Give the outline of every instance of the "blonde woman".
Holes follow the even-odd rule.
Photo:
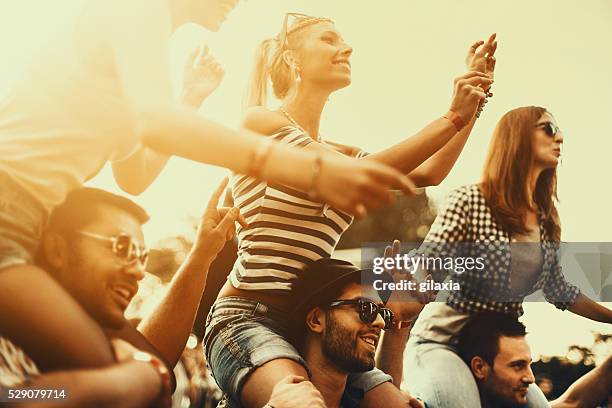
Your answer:
[[[325,201],[275,183],[268,183],[237,175],[232,178],[232,198],[250,225],[239,229],[238,259],[209,316],[205,338],[207,358],[218,383],[227,394],[230,405],[260,407],[265,404],[275,383],[290,374],[308,377],[307,367],[300,355],[287,340],[293,304],[292,285],[297,279],[309,279],[303,272],[308,263],[330,256],[340,236],[352,222],[352,217]],[[438,184],[446,177],[460,153],[474,124],[477,110],[484,100],[491,84],[496,44],[494,35],[486,42],[476,42],[470,49],[467,60],[470,71],[456,80],[450,108],[441,108],[442,115],[416,134],[382,151],[368,155],[359,149],[323,140],[319,133],[320,117],[330,94],[349,85],[351,81],[351,49],[330,19],[292,13],[286,16],[281,32],[274,38],[265,40],[258,49],[249,100],[250,108],[243,123],[249,129],[305,151],[355,157],[361,161],[387,164],[406,174],[419,186]],[[384,389],[378,386],[390,379],[379,369],[352,379],[349,386],[366,392],[366,404],[392,404],[391,394],[368,392]],[[269,81],[282,106],[278,110],[270,110],[265,105]]]
[[[173,101],[167,67],[167,41],[173,29],[186,22],[200,23],[215,31],[238,0],[93,0],[74,3],[79,9],[53,34],[0,106],[0,284],[3,294],[0,298],[0,333],[22,345],[44,370],[105,366],[112,360],[111,348],[101,330],[45,271],[33,265],[33,257],[49,214],[66,196],[96,174],[106,162],[112,162],[117,184],[128,193],[139,194],[153,182],[171,155],[220,166],[315,194],[354,215],[390,201],[389,187],[410,191],[408,179],[395,170],[377,163],[368,163],[329,154],[302,151],[266,141],[247,132],[238,132],[202,118],[194,110]]]

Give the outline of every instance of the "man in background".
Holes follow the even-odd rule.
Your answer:
[[[531,367],[532,358],[530,349],[526,339],[526,328],[515,316],[496,313],[481,313],[473,317],[460,332],[457,348],[460,355],[470,369],[477,383],[483,408],[500,407],[514,408],[530,406],[527,397],[527,388],[533,384],[535,380]],[[606,362],[578,380],[559,398],[549,403],[552,408],[592,408],[607,397],[612,390],[612,358],[608,358]]]

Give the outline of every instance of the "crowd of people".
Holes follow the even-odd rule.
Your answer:
[[[525,327],[519,322],[524,298],[538,289],[557,307],[596,321],[612,323],[612,311],[592,300],[564,278],[558,258],[561,224],[557,210],[557,169],[564,137],[555,117],[545,107],[517,107],[503,115],[493,133],[480,182],[454,189],[415,256],[475,256],[487,243],[501,244],[484,270],[454,275],[462,287],[443,299],[434,293],[379,293],[361,279],[367,271],[332,257],[337,241],[354,220],[392,201],[392,189],[415,195],[415,188],[440,184],[450,172],[491,96],[496,63],[497,35],[469,45],[465,72],[454,80],[452,101],[420,131],[374,153],[321,138],[319,127],[330,94],[351,84],[351,49],[331,19],[288,12],[277,36],[263,40],[257,51],[242,130],[237,131],[205,119],[195,109],[217,87],[224,73],[207,50],[195,51],[188,61],[183,89],[178,100],[172,95],[166,63],[168,37],[176,27],[192,21],[216,32],[238,0],[90,0],[17,83],[0,108],[0,344],[0,386],[4,395],[17,388],[66,390],[65,400],[20,401],[18,406],[115,407],[172,406],[172,394],[180,384],[178,365],[198,373],[204,358],[222,394],[219,407],[278,408],[309,407],[593,407],[612,391],[610,360],[575,383],[559,399],[549,403],[534,382]],[[171,155],[230,169],[234,173],[220,184],[203,211],[195,243],[157,306],[134,325],[124,315],[143,278],[148,254],[141,226],[150,218],[144,209],[126,197],[83,185],[110,161],[117,184],[127,193],[140,194],[156,179]],[[229,241],[237,239],[236,260],[209,313],[196,364],[184,355],[212,262]],[[430,270],[417,272],[414,281],[443,280],[450,271]],[[390,258],[402,252],[398,241],[384,251]],[[269,88],[281,105],[274,110],[267,106]],[[527,250],[515,251],[521,243],[532,243]],[[397,279],[397,271],[389,270],[387,279]]]

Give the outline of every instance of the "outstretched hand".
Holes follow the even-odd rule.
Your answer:
[[[457,113],[463,120],[467,125],[475,114],[481,101],[485,99],[487,95],[485,91],[489,89],[493,81],[488,75],[479,71],[470,71],[454,80],[454,92],[450,110]]]
[[[427,275],[424,279],[420,279],[417,274],[413,275],[409,273],[401,272],[396,269],[387,269],[387,273],[393,278],[394,282],[398,283],[402,280],[407,280],[413,282],[415,286],[415,290],[410,291],[406,290],[397,290],[393,291],[386,305],[390,309],[391,309],[396,317],[396,320],[405,321],[413,320],[427,303],[431,300],[431,294],[428,292],[421,292],[419,289],[420,281],[431,280],[431,275]],[[401,252],[401,245],[399,240],[394,240],[392,246],[386,246],[383,257],[395,259]]]
[[[238,222],[245,228],[248,224],[244,218],[236,207],[225,207],[217,208],[219,201],[227,186],[229,178],[225,177],[219,185],[211,197],[199,224],[196,241],[192,250],[192,256],[202,257],[208,260],[212,261],[222,249],[227,241],[232,240],[236,232],[235,223]]]
[[[496,33],[494,33],[485,41],[478,41],[472,44],[469,49],[465,60],[466,66],[469,71],[477,71],[486,74],[492,79],[494,78],[494,72],[496,61],[495,54],[497,47]]]
[[[212,55],[207,46],[199,46],[193,50],[188,59],[184,68],[182,99],[185,103],[197,109],[207,97],[218,87],[222,80],[224,75],[224,70]]]
[[[366,216],[368,212],[389,204],[393,201],[393,193],[389,190],[399,190],[410,196],[417,194],[415,185],[410,179],[394,168],[372,160],[362,160],[348,157],[332,152],[323,157],[319,175],[314,185],[318,201],[325,202],[345,212],[360,218]]]

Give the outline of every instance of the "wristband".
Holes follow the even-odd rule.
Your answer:
[[[455,112],[451,110],[450,110],[442,117],[450,121],[454,125],[457,130],[457,132],[459,132],[465,127],[465,123],[461,117]]]
[[[258,177],[260,176],[266,161],[269,155],[272,145],[270,139],[262,139],[259,144],[255,147],[251,153],[250,158],[250,162],[247,174],[254,177]]]
[[[161,360],[154,356],[148,353],[140,351],[138,351],[133,354],[132,359],[135,361],[143,362],[151,364],[156,370],[161,378],[161,382],[160,399],[165,399],[170,397],[172,393],[171,387],[172,389],[170,373],[165,365]]]
[[[391,324],[391,328],[395,330],[399,330],[405,328],[409,328],[412,326],[413,322],[413,320],[401,321],[394,320]]]

